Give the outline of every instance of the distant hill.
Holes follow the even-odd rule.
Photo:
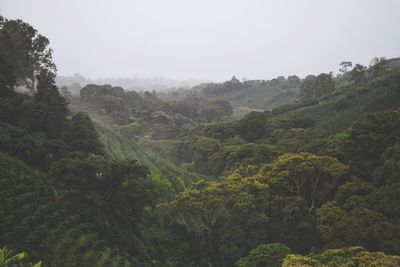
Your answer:
[[[83,87],[88,84],[108,84],[114,86],[119,86],[125,88],[129,91],[154,91],[162,91],[171,88],[189,88],[197,85],[205,81],[193,79],[181,81],[171,79],[162,77],[145,78],[141,78],[134,76],[133,77],[117,78],[109,77],[111,78],[105,78],[91,79],[79,74],[75,74],[72,76],[57,76],[56,82],[59,87],[68,87],[72,94],[79,95],[79,90]]]
[[[364,82],[358,84],[343,82],[344,86],[339,88],[330,94],[317,99],[308,99],[304,101],[285,105],[272,109],[272,114],[279,117],[306,116],[312,119],[316,122],[316,127],[329,132],[336,132],[350,127],[354,121],[361,120],[365,113],[377,112],[400,107],[400,59],[391,59],[383,62],[378,66],[380,74],[373,75],[374,66],[365,71],[370,77]]]
[[[232,79],[222,83],[204,83],[193,87],[189,90],[172,90],[165,92],[159,92],[158,95],[162,100],[169,101],[181,100],[188,96],[194,94],[207,99],[215,99],[227,101],[230,103],[234,111],[234,116],[241,117],[248,111],[257,110],[266,110],[270,109],[293,102],[298,94],[300,82],[300,78],[296,76],[283,77],[283,76],[278,77],[271,80],[249,80],[241,82],[234,75]]]

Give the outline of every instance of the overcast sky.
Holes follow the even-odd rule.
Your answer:
[[[212,80],[226,80],[234,74],[239,78],[267,79],[282,75],[296,74],[300,76],[338,70],[339,62],[346,60],[368,64],[372,57],[400,57],[400,0],[252,0],[69,0],[0,0],[0,14],[8,18],[20,18],[34,26],[40,33],[48,37],[54,50],[54,58],[60,75],[79,73],[92,78],[109,77],[128,77],[135,76],[146,77],[161,76],[177,79],[194,78]]]

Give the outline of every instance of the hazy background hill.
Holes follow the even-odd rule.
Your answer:
[[[115,77],[93,79],[89,78],[77,73],[72,76],[57,76],[56,82],[59,87],[63,87],[65,86],[69,88],[72,94],[79,95],[79,90],[83,87],[88,84],[108,84],[114,86],[119,86],[124,88],[129,91],[133,90],[138,91],[161,91],[166,90],[170,88],[187,88],[195,86],[206,81],[194,79],[184,80],[181,81],[162,77],[144,78],[136,77],[136,76],[121,78],[113,78]]]

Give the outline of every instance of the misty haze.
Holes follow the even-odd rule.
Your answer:
[[[273,267],[400,266],[400,2],[396,0],[319,1],[315,0],[220,0],[216,1],[174,0],[84,0],[0,0],[0,267],[88,266],[225,267]]]

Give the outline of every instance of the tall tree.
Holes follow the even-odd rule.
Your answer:
[[[352,70],[351,69],[351,73],[350,71],[351,76],[350,80],[354,81],[357,85],[358,84],[365,82],[367,78],[366,77],[366,72],[367,68],[364,66],[360,64],[356,64]]]
[[[340,63],[340,67],[339,71],[343,74],[347,72],[349,68],[353,67],[352,66],[352,62],[350,61],[344,61]]]
[[[55,74],[56,70],[56,67],[52,59],[52,49],[48,47],[49,43],[47,38],[37,33],[37,31],[30,25],[20,20],[10,20],[0,17],[0,68],[8,71],[4,74],[0,75],[1,80],[0,85],[3,85],[3,89],[7,89],[13,91],[15,86],[25,86],[32,91],[33,95],[36,87],[36,76],[43,70]]]
[[[286,195],[291,195],[304,198],[307,202],[311,211],[318,207],[324,202],[335,187],[339,178],[347,171],[347,167],[334,158],[327,156],[320,156],[309,153],[300,153],[298,154],[286,154],[281,156],[274,162],[266,166],[262,172],[267,182],[271,185],[272,189],[281,194]]]
[[[317,76],[312,75],[308,75],[302,82],[300,85],[300,97],[304,99],[309,98],[316,97],[320,97],[326,94],[331,92],[335,89],[335,85],[333,81],[331,73],[327,74],[328,73],[322,73]]]
[[[31,113],[28,119],[31,126],[35,131],[43,132],[48,136],[53,138],[55,137],[59,137],[63,130],[65,130],[67,123],[68,108],[66,99],[61,96],[56,85],[54,80],[55,74],[44,69],[36,76],[37,80],[37,92],[34,98]]]
[[[72,121],[69,126],[67,130],[64,134],[64,138],[67,143],[70,147],[71,151],[82,151],[89,152],[100,155],[104,155],[103,145],[101,143],[98,135],[91,119],[87,113],[82,112],[78,112],[72,117]]]

